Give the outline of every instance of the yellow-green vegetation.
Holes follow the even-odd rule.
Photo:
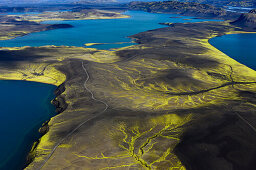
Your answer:
[[[122,62],[113,63],[108,65],[94,64],[94,67],[90,69],[93,73],[97,71],[97,76],[95,76],[94,81],[97,84],[102,84],[102,86],[90,87],[94,92],[104,92],[104,96],[112,98],[109,104],[119,102],[117,108],[122,108],[138,110],[142,108],[150,112],[153,111],[198,107],[210,104],[219,103],[227,99],[237,99],[233,86],[238,86],[235,84],[232,86],[232,82],[255,82],[255,71],[246,67],[227,56],[212,46],[208,42],[208,36],[204,39],[187,39],[185,43],[200,44],[200,46],[207,48],[207,51],[201,54],[191,54],[193,55],[219,62],[219,66],[213,67],[198,68],[169,60],[152,59],[149,54],[129,60]],[[247,89],[255,88],[255,86],[247,85]]]
[[[115,51],[99,50],[91,48],[56,46],[12,48],[5,48],[6,55],[17,56],[8,66],[1,66],[0,79],[15,79],[36,81],[58,85],[64,83],[65,91],[62,84],[58,90],[63,93],[56,98],[62,104],[64,99],[68,106],[62,113],[51,119],[48,125],[50,130],[42,137],[35,153],[36,157],[27,169],[155,169],[185,170],[185,166],[174,150],[182,140],[184,134],[199,118],[214,115],[221,117],[222,112],[233,107],[232,103],[238,102],[246,105],[236,105],[238,110],[246,106],[252,110],[256,108],[249,99],[244,100],[245,96],[238,95],[240,91],[256,92],[256,82],[255,71],[237,62],[210,45],[207,40],[221,34],[235,33],[236,28],[225,23],[205,22],[203,23],[178,24],[171,27],[139,34],[133,37],[143,42],[139,45],[122,48]],[[205,111],[205,109],[216,107],[214,111]],[[19,56],[24,56],[24,58],[17,60]],[[60,103],[57,107],[63,107]]]
[[[5,40],[14,38],[19,36],[23,36],[28,34],[32,32],[36,32],[43,31],[48,29],[49,25],[45,24],[35,24],[34,22],[30,22],[22,20],[17,16],[6,15],[2,15],[0,19],[0,40]]]
[[[85,43],[87,44],[83,44],[87,47],[95,45],[106,44],[104,43]]]
[[[6,67],[3,67],[0,72],[0,79],[5,80],[19,80],[34,81],[43,83],[52,84],[58,86],[63,83],[66,79],[66,75],[55,68],[61,65],[64,60],[72,58],[81,59],[102,63],[114,62],[119,60],[119,57],[115,55],[113,51],[99,51],[95,49],[90,49],[79,47],[65,47],[47,46],[44,47],[33,48],[31,47],[17,47],[11,48],[3,47],[0,49],[10,51],[10,55],[20,57],[20,51],[24,51],[24,58],[30,57],[39,51],[41,52],[36,55],[41,56],[30,62],[24,61],[14,61],[16,66],[14,67],[6,65]],[[29,52],[34,51],[31,53]]]
[[[1,31],[0,36],[0,40],[5,40],[15,38],[19,36],[23,36],[29,33],[31,32],[25,31],[14,31],[12,32],[8,31],[4,32],[6,31]]]
[[[29,33],[43,31],[51,29],[64,28],[72,27],[73,26],[67,24],[65,25],[57,24],[53,25],[45,24],[41,24],[39,23],[43,21],[56,20],[83,20],[102,19],[106,19],[127,18],[131,16],[124,15],[120,13],[111,11],[103,10],[87,9],[89,10],[82,10],[78,12],[73,12],[69,11],[63,12],[45,12],[38,14],[34,14],[14,15],[10,15],[2,16],[0,19],[0,40],[4,40],[11,39],[29,34]],[[34,23],[37,22],[37,24]]]
[[[103,160],[101,161],[109,160],[109,161],[118,159],[119,160],[125,159],[126,160],[133,161],[126,164],[121,164],[114,166],[105,167],[100,169],[114,169],[124,167],[135,167],[149,169],[154,169],[158,168],[163,169],[174,169],[181,170],[185,169],[177,158],[172,152],[172,151],[179,140],[179,137],[182,132],[182,126],[191,120],[191,116],[181,117],[175,114],[168,114],[166,115],[158,116],[145,121],[144,123],[138,122],[132,124],[130,123],[121,122],[115,123],[108,133],[108,137],[116,143],[116,146],[120,148],[120,153],[113,156],[106,156],[102,152],[93,157],[80,154],[74,153],[77,157],[86,159],[91,160]]]
[[[120,44],[131,43],[129,42],[119,42],[115,43],[89,43],[83,44],[87,47],[88,47],[96,45],[109,44]]]
[[[22,80],[39,82],[43,83],[52,84],[57,86],[61,84],[65,81],[65,75],[56,69],[54,66],[57,66],[57,64],[37,63],[29,64],[25,63],[23,64],[24,63],[20,64],[18,69],[12,70],[8,69],[3,69],[1,70],[0,79],[3,80]]]

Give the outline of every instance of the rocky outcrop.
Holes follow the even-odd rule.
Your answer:
[[[168,1],[165,1],[161,2],[131,2],[128,7],[129,9],[134,10],[142,10],[148,12],[153,12],[170,13],[174,13],[184,15],[190,15],[202,17],[216,18],[221,19],[233,19],[239,16],[239,14],[233,12],[229,12],[222,8],[215,7],[211,5],[191,2],[186,2]]]
[[[56,112],[57,114],[61,113],[67,108],[68,104],[66,102],[64,97],[60,95],[65,91],[65,85],[64,83],[60,85],[55,91],[55,95],[57,96],[52,102],[52,103],[55,107],[56,108]]]
[[[64,97],[60,95],[66,90],[65,85],[65,83],[60,84],[62,85],[57,86],[59,87],[54,91],[56,97],[52,102],[53,105],[55,106],[56,110],[55,109],[56,114],[59,114],[63,112],[67,108],[68,104],[66,102]],[[38,139],[38,140],[34,142],[32,147],[28,155],[27,154],[26,162],[24,168],[28,166],[34,159],[36,156],[36,150],[38,145],[40,141],[40,139]],[[47,124],[51,121],[49,120],[42,124],[42,126],[39,130],[39,132],[42,136],[46,134],[49,130],[49,124]],[[67,24],[62,24],[65,25],[69,25]],[[59,25],[61,25],[60,23]]]
[[[73,26],[69,24],[54,24],[49,26],[46,28],[50,30],[53,29],[66,28],[72,28]]]
[[[37,22],[25,20],[23,20],[19,17],[21,16],[17,16],[11,15],[13,16],[8,16],[2,15],[4,16],[0,16],[0,22],[2,25],[0,28],[0,39],[3,40],[15,38],[19,36],[23,36],[33,32],[37,32],[49,30],[64,28],[69,28],[73,27],[72,25],[68,24],[42,24]]]
[[[239,26],[247,30],[256,30],[256,10],[254,10],[256,9],[252,10],[248,13],[241,14],[241,16],[236,20],[230,23],[233,25]]]
[[[256,9],[252,9],[254,10],[250,10],[249,14],[250,13],[256,14]]]
[[[218,0],[180,0],[178,1],[185,2],[196,2],[206,4],[210,4],[216,6],[229,6],[246,7],[252,7],[256,5],[256,4],[255,0],[220,0],[222,1]]]

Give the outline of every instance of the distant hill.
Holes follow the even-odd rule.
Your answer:
[[[206,17],[222,19],[233,19],[239,17],[239,14],[227,11],[225,9],[207,4],[203,4],[192,2],[188,2],[168,1],[165,1],[161,2],[133,2],[129,3],[129,7],[128,8],[132,10],[142,10],[148,12],[153,12],[170,13],[174,13],[184,15],[194,16],[201,17]]]
[[[20,1],[14,0],[0,0],[0,5],[11,5],[28,4],[37,4],[41,3],[48,4],[62,4],[78,2],[82,1],[81,0],[18,0]],[[107,3],[118,2],[115,0],[83,0],[83,3],[84,2],[93,3]]]
[[[74,3],[78,3],[76,2],[83,3],[111,3],[115,2],[122,3],[128,3],[134,1],[150,2],[155,1],[165,1],[163,0],[0,0],[0,5],[11,5],[28,4],[44,3],[53,4],[57,4]],[[220,6],[226,5],[227,6],[233,6],[252,7],[256,7],[256,0],[174,0],[172,1],[187,2],[195,2],[199,3],[210,4]]]
[[[256,9],[252,10],[248,13],[241,14],[241,15],[238,19],[233,22],[231,22],[231,24],[242,27],[248,29],[255,31],[256,29]]]
[[[256,7],[256,0],[179,0],[177,1],[184,2],[195,2],[199,3],[210,4],[219,6],[223,6],[223,5],[227,6],[231,6],[248,7]]]
[[[128,3],[135,0],[0,0],[0,5],[4,6],[5,5],[11,5],[13,6],[23,4],[37,4],[41,3],[48,4],[58,4],[75,3],[108,3]],[[161,0],[138,0],[141,1],[145,2],[156,1],[163,1]]]
[[[115,3],[118,1],[116,0],[74,0],[76,1],[73,0],[73,3]]]
[[[141,1],[145,2],[160,1],[164,1],[162,0],[73,0],[75,4],[76,3],[128,3],[134,1]]]

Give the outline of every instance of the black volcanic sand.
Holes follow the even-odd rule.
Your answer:
[[[33,161],[26,169],[70,169],[75,168],[102,169],[119,168],[142,169],[167,169],[172,166],[182,170],[182,164],[189,170],[219,170],[238,169],[249,170],[255,168],[256,138],[255,132],[256,120],[256,75],[254,71],[228,57],[208,44],[208,39],[215,36],[242,30],[223,22],[206,22],[202,23],[195,23],[173,24],[169,27],[149,31],[132,36],[140,45],[119,49],[115,51],[103,51],[73,47],[30,47],[0,52],[1,57],[8,55],[13,56],[12,61],[8,61],[9,65],[1,66],[1,75],[7,71],[26,71],[22,79],[28,79],[32,76],[44,77],[48,75],[47,69],[56,68],[66,76],[65,82],[61,84],[56,92],[58,96],[54,102],[60,114],[49,121],[42,130],[45,134],[30,156]],[[40,69],[32,69],[34,65],[48,63],[47,68],[43,67],[41,74],[36,74]],[[28,57],[19,58],[18,53]],[[106,61],[106,56],[114,58]]]

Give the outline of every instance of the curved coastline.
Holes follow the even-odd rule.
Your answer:
[[[26,15],[22,14],[25,16],[25,18],[20,19],[19,15],[7,15],[5,16],[9,17],[17,22],[24,22],[24,24],[28,24],[33,29],[25,30],[16,30],[9,32],[5,35],[1,35],[0,40],[9,40],[14,39],[18,37],[22,37],[27,35],[31,33],[41,32],[43,31],[47,31],[55,29],[64,28],[72,28],[73,26],[69,24],[44,24],[41,22],[48,21],[57,21],[55,20],[62,21],[82,20],[88,20],[107,19],[118,19],[127,18],[131,17],[128,15],[124,15],[120,13],[116,12],[114,12],[112,13],[118,16],[104,16],[106,15],[110,12],[108,11],[97,11],[103,16],[87,16],[85,17],[83,16],[79,18],[71,18],[73,19],[65,18],[48,18],[45,16],[40,19],[35,19],[27,18],[26,19]],[[17,17],[18,16],[18,21],[16,21]],[[41,13],[36,14],[39,15],[43,13]]]
[[[47,31],[55,29],[66,28],[72,28],[73,26],[69,24],[56,24],[48,25],[50,24],[45,24],[46,26],[46,28],[42,29],[42,30],[30,32],[19,32],[19,34],[14,36],[1,37],[0,41],[1,39],[1,41],[5,40],[9,40],[14,39],[18,37],[20,37],[28,35],[32,33],[38,32]]]
[[[51,64],[43,63],[38,63],[32,64],[28,62],[21,62],[22,66],[23,64],[24,70],[15,71],[15,70],[10,69],[9,71],[7,68],[5,74],[1,73],[0,74],[0,79],[4,81],[6,80],[17,81],[27,81],[46,84],[52,85],[56,86],[56,90],[54,91],[55,97],[56,98],[52,99],[51,103],[55,108],[56,114],[52,118],[56,116],[63,111],[64,111],[67,106],[67,105],[64,98],[60,97],[59,96],[64,92],[65,88],[63,83],[66,81],[66,75],[59,71]],[[31,149],[27,156],[27,162],[24,163],[26,167],[34,159],[35,155],[36,148],[38,145],[41,139],[47,132],[49,128],[48,123],[50,119],[41,125],[43,126],[38,129],[38,130],[41,135],[41,137],[36,140],[31,147]],[[12,50],[20,50],[26,48],[30,48],[28,47],[23,47],[19,48],[5,48],[3,49]],[[38,73],[31,71],[35,68],[38,68]],[[27,73],[31,72],[30,75]],[[24,77],[28,76],[28,78]]]
[[[39,130],[40,135],[41,133],[41,137],[36,141],[33,144],[30,151],[27,156],[27,161],[25,166],[24,169],[33,161],[36,156],[36,150],[39,144],[40,144],[41,138],[49,131],[49,127],[50,128],[48,123],[52,120],[51,119],[57,116],[63,112],[68,106],[69,105],[65,102],[65,98],[59,96],[65,91],[65,87],[64,82],[62,84],[57,87],[54,93],[55,93],[55,97],[51,102],[51,103],[56,109],[56,115],[52,117],[52,118],[48,120],[44,123],[43,123],[41,128]]]
[[[256,35],[256,32],[250,31],[252,32],[243,31],[239,31],[237,32],[229,32],[223,35],[213,37],[208,40],[209,44],[211,44],[213,46],[218,49],[218,44],[217,45],[215,41],[214,43],[214,38],[222,38],[228,35],[237,35],[241,34],[239,35],[247,34],[245,35],[251,34]],[[246,60],[244,59],[239,58],[241,57],[236,56],[232,56],[232,54],[234,55],[231,51],[224,48],[223,50],[219,49],[221,51],[229,56],[229,57],[234,59],[248,67],[254,70],[256,70],[256,69],[255,65],[251,65],[249,64],[248,66],[248,62],[242,60]],[[246,58],[246,54],[244,57]],[[243,55],[241,54],[240,54],[241,56]],[[215,46],[216,44],[216,47]]]
[[[42,128],[38,129],[42,136],[36,141],[34,143],[31,147],[31,149],[27,156],[26,168],[33,160],[36,156],[37,147],[41,142],[42,144],[41,139],[42,140],[47,143],[47,139],[43,139],[49,130],[50,126],[49,125],[50,121],[60,114],[65,111],[68,105],[66,102],[65,97],[61,96],[65,91],[65,82],[67,79],[67,75],[63,72],[59,71],[55,66],[59,67],[58,61],[57,63],[49,64],[45,63],[35,64],[29,64],[29,60],[28,62],[22,63],[24,70],[21,70],[17,72],[16,71],[5,74],[0,74],[0,79],[3,80],[26,81],[36,82],[40,83],[49,84],[53,85],[57,87],[54,93],[55,93],[55,98],[51,101],[51,105],[52,103],[56,109],[56,115],[42,124]],[[24,73],[20,74],[21,71],[26,71],[30,72],[34,68],[40,68],[36,74],[32,73],[33,77],[28,76],[28,78],[24,78]],[[93,51],[97,51],[99,50],[93,48],[73,47],[66,46],[67,49],[72,48],[83,49],[87,52]],[[16,51],[25,49],[31,47],[19,47],[9,48],[4,47],[1,49],[8,50],[12,50]],[[58,48],[58,46],[50,45],[52,46],[45,46],[42,48]],[[58,58],[56,59],[60,61],[65,60],[65,58]],[[31,67],[31,70],[27,70],[26,67]],[[101,55],[105,55],[104,50],[100,50],[104,53]],[[42,75],[40,69],[43,70]],[[28,66],[25,65],[27,64]]]
[[[224,57],[220,57],[220,61],[221,60],[225,58],[227,58],[224,60],[227,60],[231,63],[236,63],[238,64],[234,64],[246,70],[248,70],[248,68],[245,68],[244,65],[241,64],[236,62],[236,61],[231,58],[228,56],[224,54],[220,51],[210,44],[208,42],[210,38],[208,38],[204,40],[198,39],[198,41],[203,41],[201,42],[205,45],[202,46],[207,46],[215,52],[210,54],[212,55],[210,56],[222,56]],[[43,141],[47,143],[48,141],[47,142],[47,138],[46,136],[46,140]],[[253,73],[251,74],[254,74],[254,72],[255,71],[251,70]],[[228,32],[231,33],[233,32]]]
[[[23,164],[25,165],[26,157],[30,150],[33,142],[41,136],[37,128],[41,127],[43,122],[48,119],[55,115],[55,106],[50,103],[55,97],[53,94],[55,90],[56,86],[55,85],[32,81],[25,81],[19,80],[9,79],[7,80],[1,80],[0,82],[2,90],[2,106],[1,118],[7,122],[10,127],[6,127],[6,123],[4,122],[1,123],[1,128],[4,128],[1,132],[10,134],[9,138],[3,140],[1,144],[5,144],[7,140],[10,144],[3,149],[2,156],[6,156],[1,163],[1,168],[7,169],[13,169],[22,168]],[[14,100],[8,96],[13,96],[16,98]],[[12,90],[6,94],[5,90]],[[14,107],[9,107],[10,104],[16,106]],[[26,94],[26,92],[31,92],[31,94]],[[4,113],[9,113],[6,115],[2,114]],[[24,100],[21,103],[20,99]],[[3,100],[6,96],[8,98]],[[4,145],[0,146],[4,148]],[[24,119],[24,121],[19,119]]]
[[[227,31],[229,32],[224,32],[219,35],[213,35],[203,41],[204,46],[206,46],[216,52],[212,53],[211,51],[211,55],[213,55],[221,60],[222,60],[224,59],[225,63],[229,64],[230,63],[235,64],[236,67],[232,67],[231,66],[231,71],[232,69],[233,68],[237,69],[242,68],[240,72],[247,73],[248,77],[255,77],[256,73],[254,69],[251,68],[246,65],[241,63],[222,51],[213,45],[209,42],[212,38],[228,35],[235,34],[255,34],[256,32],[238,31]],[[197,162],[192,162],[196,160],[194,160],[193,155],[191,158],[191,154],[184,154],[187,152],[186,148],[189,143],[190,143],[188,137],[190,134],[188,133],[193,133],[191,129],[190,129],[186,131],[181,141],[181,143],[179,143],[175,149],[175,152],[178,156],[182,163],[186,167],[190,169],[195,169],[195,167],[199,167],[205,164],[201,164]],[[239,112],[234,111],[237,118],[241,120],[246,124],[248,125],[248,129],[255,131],[255,129],[253,125],[245,117],[247,116],[243,115],[243,116],[239,114]],[[250,91],[256,91],[256,78],[253,82],[246,82],[246,77],[241,83],[242,84],[244,83],[250,86],[249,87],[245,92],[256,94]],[[237,82],[233,80],[232,76],[232,72],[231,72],[230,76],[233,84]],[[224,56],[224,58],[219,58],[218,56]],[[233,109],[231,106],[230,110],[232,111]],[[195,124],[195,129],[198,128]],[[202,41],[199,38],[198,41]],[[202,134],[203,137],[206,134]],[[215,165],[217,166],[221,166],[221,164],[219,165]],[[233,86],[236,84],[232,85],[231,84],[229,85]],[[208,162],[207,158],[205,161]],[[238,85],[239,87],[239,83],[238,81]],[[252,83],[252,87],[250,84]],[[211,170],[214,170],[214,166],[213,169]],[[223,126],[225,125],[220,125]],[[223,168],[225,167],[224,165]]]

